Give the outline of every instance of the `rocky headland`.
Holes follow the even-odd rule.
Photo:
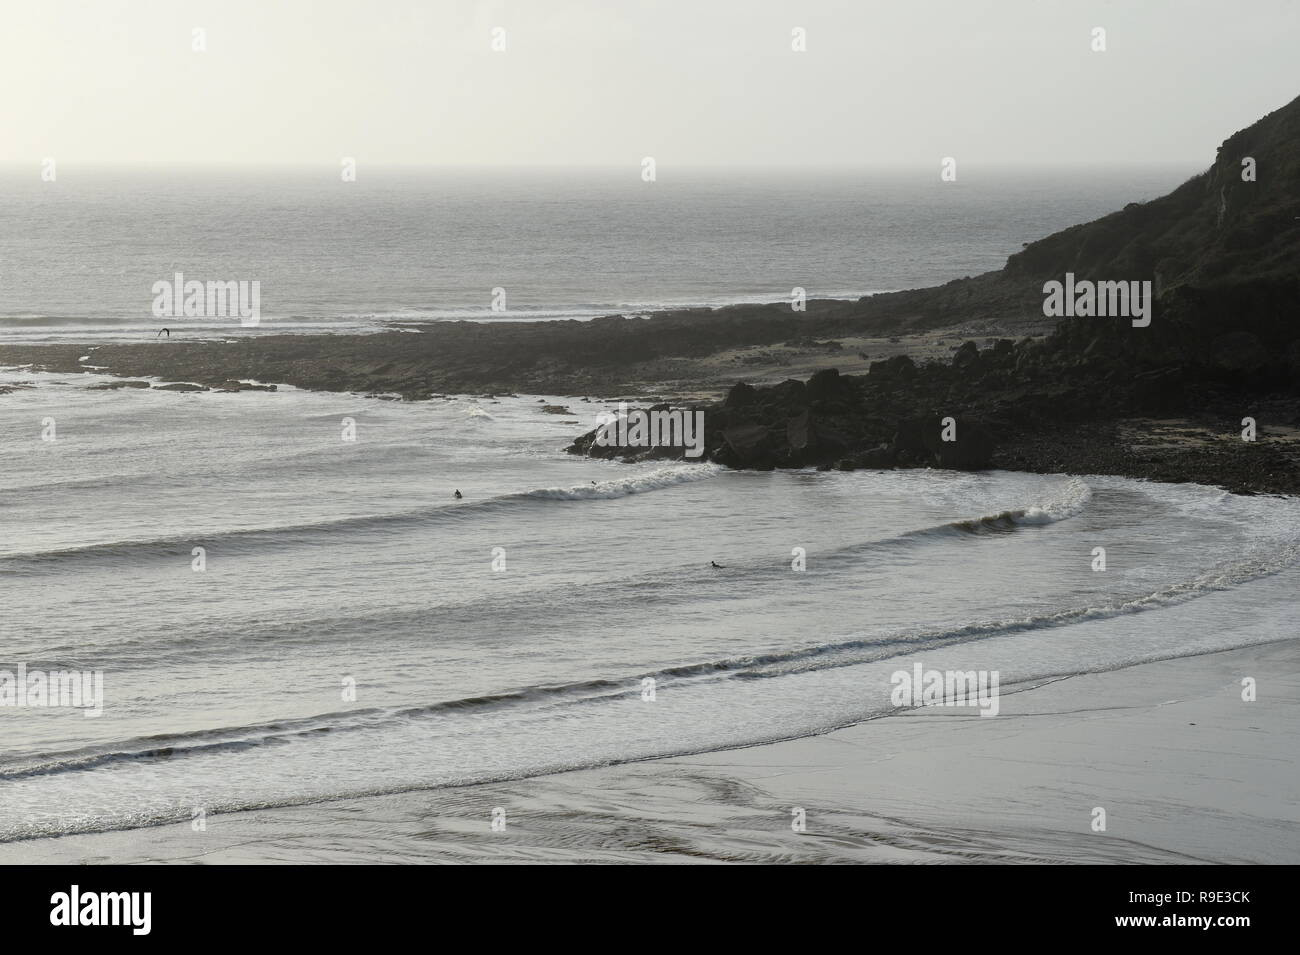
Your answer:
[[[1061,320],[1046,337],[1003,338],[984,348],[967,339],[948,361],[915,362],[905,354],[871,363],[865,375],[842,375],[834,367],[764,388],[737,382],[722,401],[703,404],[706,458],[734,467],[890,468],[899,467],[987,468],[1104,473],[1221,485],[1237,492],[1300,492],[1300,99],[1225,140],[1212,167],[1168,195],[1031,243],[1000,271],[934,289],[864,300],[862,308],[879,310],[876,328],[942,325],[967,298],[966,322],[1001,314],[1000,327],[1013,328],[1030,308],[1042,313],[1045,283],[1073,275],[1078,281],[1151,283],[1153,320],[1142,328],[1130,317],[1078,317]],[[680,448],[600,447],[592,430],[572,444],[573,453],[626,457],[681,457]],[[827,334],[841,315],[832,312],[819,319],[818,334]]]

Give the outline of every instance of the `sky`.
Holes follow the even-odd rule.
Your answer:
[[[0,7],[0,162],[161,163],[334,164],[353,156],[358,164],[618,166],[654,156],[657,166],[837,166],[938,164],[943,156],[974,163],[1211,162],[1222,139],[1300,94],[1300,0],[556,0],[39,0]],[[1092,50],[1097,27],[1105,30],[1105,51]],[[804,30],[805,50],[793,50],[795,29]]]

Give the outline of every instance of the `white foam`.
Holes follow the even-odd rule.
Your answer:
[[[616,480],[561,488],[543,488],[526,492],[525,496],[545,499],[568,500],[612,499],[711,478],[724,470],[719,464],[701,464],[661,468],[653,471]]]
[[[1060,496],[1044,504],[1027,507],[1016,519],[1019,523],[1030,524],[1049,524],[1068,519],[1081,513],[1091,499],[1092,489],[1090,485],[1078,478],[1072,478],[1065,485]]]

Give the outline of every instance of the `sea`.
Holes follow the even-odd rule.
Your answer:
[[[627,170],[422,170],[359,167],[355,181],[343,182],[338,167],[267,169],[78,166],[64,161],[52,182],[42,181],[39,166],[0,166],[0,343],[154,341],[165,326],[173,339],[296,333],[354,333],[445,320],[522,321],[649,313],[660,309],[790,300],[795,287],[811,298],[854,298],[876,292],[929,286],[999,268],[1027,242],[1171,190],[1198,170],[1189,165],[958,169],[956,182],[941,182],[938,169],[678,171],[660,166],[655,182],[642,182],[639,165]],[[156,282],[172,283],[178,273],[187,281],[260,283],[260,316],[256,327],[223,317],[161,317],[155,314]]]
[[[707,463],[618,463],[564,453],[610,407],[597,395],[450,396],[419,402],[298,390],[189,393],[120,387],[99,371],[59,374],[0,368],[0,843],[147,827],[247,810],[455,787],[805,736],[898,713],[895,675],[913,668],[997,672],[1003,695],[1050,679],[1293,637],[1300,508],[1292,499],[1091,475],[901,471],[729,471]],[[996,267],[1022,242],[1178,185],[1179,173],[1123,170],[1055,183],[1030,174],[944,184],[861,178],[718,177],[644,184],[543,173],[455,178],[402,172],[340,184],[270,172],[256,179],[108,171],[83,181],[61,168],[57,183],[4,181],[0,340],[82,342],[153,337],[149,283],[177,270],[202,278],[261,279],[269,331],[364,332],[407,320],[492,320],[490,288],[507,287],[515,320],[776,297],[797,284],[830,297],[934,283]],[[43,705],[30,674],[80,673],[101,681],[96,706]],[[177,325],[183,335],[240,335],[239,328]]]

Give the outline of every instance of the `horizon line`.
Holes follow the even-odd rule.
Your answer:
[[[55,159],[59,166],[133,168],[276,169],[337,169],[344,158],[353,159],[358,167],[377,169],[483,171],[533,170],[550,172],[599,170],[604,171],[637,170],[642,158],[621,162],[563,163],[433,163],[362,159],[352,156],[342,156],[329,160],[223,160],[117,159],[105,158],[84,160],[47,155],[20,159],[0,158],[0,167],[39,168],[49,158]],[[657,161],[657,169],[727,171],[792,170],[837,170],[850,171],[938,169],[944,157],[935,160],[846,163],[833,162],[817,163],[751,163],[688,162],[677,164]],[[1011,159],[962,159],[958,158],[958,167],[1039,169],[1056,168],[1210,166],[1214,160],[1204,158],[1037,160]]]

